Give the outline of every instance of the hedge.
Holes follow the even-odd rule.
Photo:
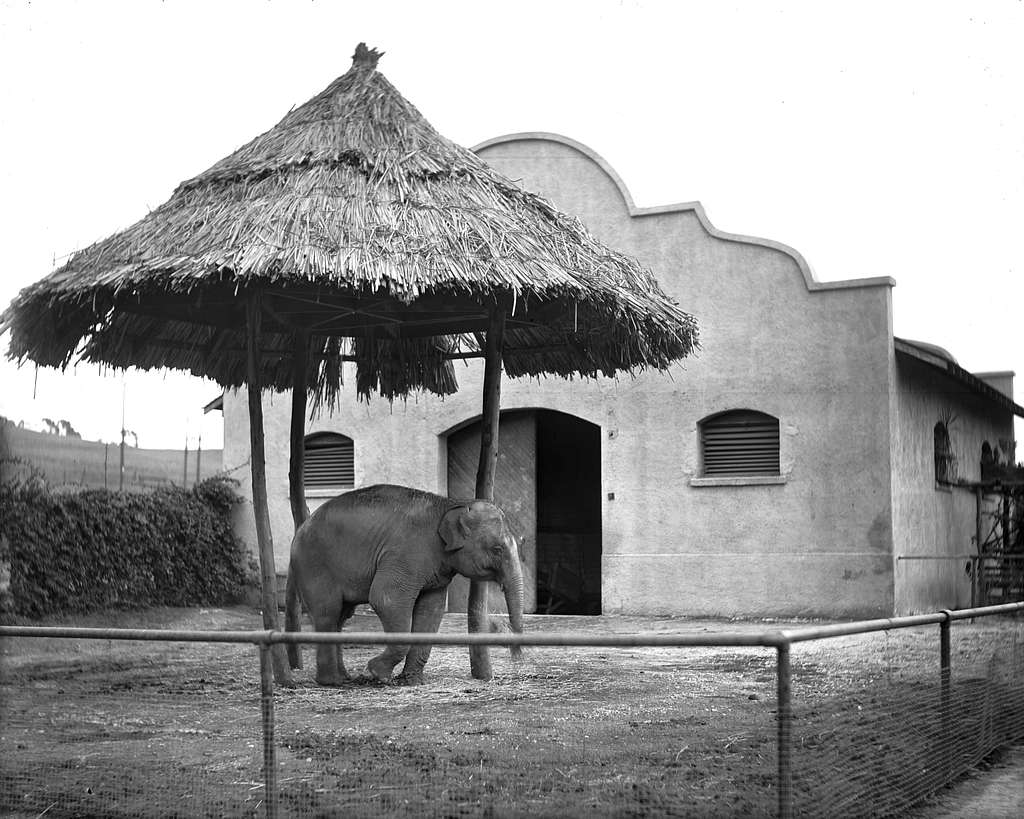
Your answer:
[[[0,563],[9,566],[13,614],[33,618],[117,608],[212,605],[234,602],[242,598],[253,577],[253,562],[243,543],[232,533],[230,511],[240,500],[229,478],[212,478],[190,489],[166,488],[143,494],[93,489],[75,492],[53,492],[41,481],[0,484]]]

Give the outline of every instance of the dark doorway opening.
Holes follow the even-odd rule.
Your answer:
[[[537,613],[584,615],[601,613],[601,555],[602,549],[600,428],[579,418],[555,411],[539,410],[536,414],[536,476],[537,520],[536,547]]]
[[[529,612],[557,614],[601,614],[601,480],[600,427],[573,416],[550,410],[521,409],[501,412],[498,457],[495,481],[495,501],[504,509],[519,537],[523,564],[525,608]],[[473,497],[480,445],[480,423],[475,421],[447,435],[448,494],[453,498]],[[448,589],[448,611],[466,612],[469,581],[456,575]],[[497,592],[490,595],[493,610],[502,611],[505,604]]]

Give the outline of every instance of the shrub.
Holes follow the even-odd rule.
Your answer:
[[[231,508],[241,501],[228,478],[212,478],[188,490],[172,487],[148,493],[132,493],[93,489],[77,492],[54,492],[41,480],[0,484],[0,563],[9,565],[14,614],[30,617],[87,612],[107,608],[134,608],[159,605],[184,606],[217,604],[239,600],[252,576],[252,561],[243,543],[233,533],[230,520]]]

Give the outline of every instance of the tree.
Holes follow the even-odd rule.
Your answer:
[[[81,434],[76,431],[68,421],[64,419],[60,419],[58,423],[65,436],[70,438],[81,439]]]

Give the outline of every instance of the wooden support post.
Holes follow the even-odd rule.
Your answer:
[[[261,394],[262,388],[259,353],[262,313],[260,292],[256,290],[249,295],[247,302],[247,382],[250,429],[252,491],[261,573],[261,599],[264,629],[278,630],[277,584],[272,533],[270,524],[266,480],[264,429]],[[283,644],[275,644],[272,649],[274,679],[281,685],[292,686],[291,673],[286,661]]]
[[[265,810],[264,815],[269,819],[278,819],[278,781],[275,736],[274,695],[273,651],[274,645],[265,642],[259,645],[260,657],[261,701],[261,713],[263,748],[264,800]]]
[[[976,550],[971,565],[971,589],[970,606],[974,609],[978,604],[980,586],[979,582],[982,562],[984,534],[983,525],[983,515],[984,493],[982,487],[978,486],[975,490],[976,509],[975,524],[975,538]]]
[[[305,498],[303,472],[306,411],[307,407],[307,374],[309,346],[309,334],[299,332],[293,336],[293,372],[291,416],[289,476],[289,494],[294,524],[296,531],[309,515]]]
[[[1001,522],[1003,546],[1004,553],[1011,551],[1011,532],[1010,523],[1011,519],[1010,512],[1010,490],[1004,487],[1002,494],[1002,515]]]
[[[792,696],[790,644],[777,644],[777,753],[778,803],[777,816],[781,819],[791,819],[793,812],[792,741]]]
[[[476,481],[475,498],[494,501],[494,483],[499,441],[500,394],[506,310],[502,305],[491,309],[489,326],[486,339],[481,428],[481,449]],[[488,581],[471,581],[467,609],[469,632],[490,633]],[[471,673],[474,678],[488,680],[493,676],[488,645],[470,646]]]

